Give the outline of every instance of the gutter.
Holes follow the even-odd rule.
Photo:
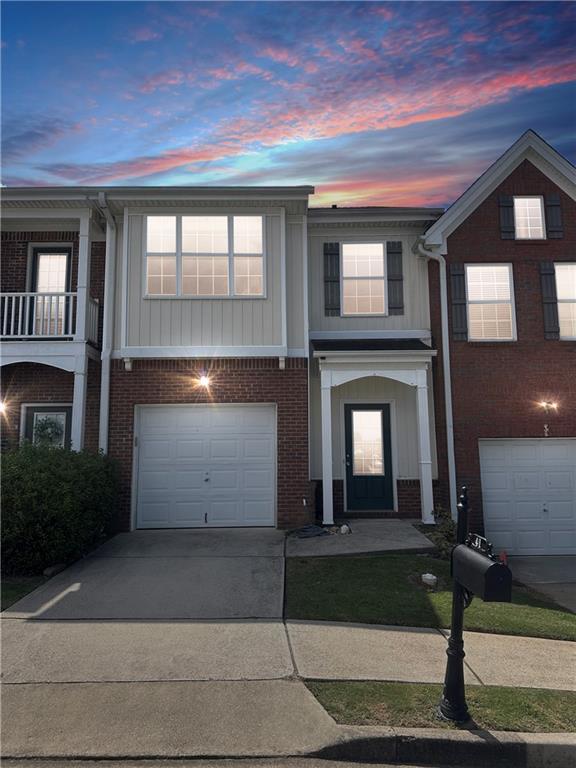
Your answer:
[[[426,258],[438,261],[440,273],[441,330],[442,340],[442,353],[444,385],[444,394],[446,414],[446,429],[449,487],[450,508],[453,520],[457,518],[457,493],[453,417],[449,337],[448,318],[447,291],[446,261],[444,256],[437,252],[425,249],[422,239],[416,245],[418,254]]]
[[[116,238],[117,230],[115,221],[108,207],[105,192],[98,192],[98,207],[106,220],[106,239],[105,262],[103,330],[101,360],[101,381],[99,427],[99,450],[106,454],[108,450],[110,383],[111,357],[113,341],[114,296],[115,290],[116,256]]]

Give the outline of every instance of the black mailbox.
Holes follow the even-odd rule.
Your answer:
[[[486,602],[511,602],[512,573],[505,564],[495,560],[477,549],[465,544],[459,544],[452,550],[451,569],[452,577],[471,593]]]

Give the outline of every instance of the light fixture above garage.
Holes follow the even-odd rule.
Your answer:
[[[544,409],[547,413],[551,411],[551,410],[556,411],[558,410],[558,403],[553,401],[540,401],[539,406]]]
[[[198,381],[200,386],[206,389],[209,388],[210,384],[210,378],[204,373],[202,374],[201,374]]]
[[[6,404],[4,401],[0,401],[0,414],[5,414],[6,412]]]

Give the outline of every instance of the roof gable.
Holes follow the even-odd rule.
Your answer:
[[[529,129],[466,190],[444,214],[425,233],[424,239],[427,246],[437,247],[444,255],[447,251],[447,239],[460,225],[524,160],[528,160],[553,181],[571,197],[576,201],[576,168],[538,135]]]

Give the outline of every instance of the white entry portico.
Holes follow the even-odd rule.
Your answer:
[[[319,365],[321,394],[321,447],[322,471],[323,523],[329,525],[334,521],[333,486],[333,419],[332,396],[334,388],[351,382],[369,377],[378,377],[398,382],[414,390],[417,428],[418,458],[418,476],[420,487],[421,519],[425,523],[433,523],[432,448],[429,401],[429,385],[431,361],[436,352],[422,344],[418,349],[395,350],[367,349],[361,350],[315,349],[314,355]]]

